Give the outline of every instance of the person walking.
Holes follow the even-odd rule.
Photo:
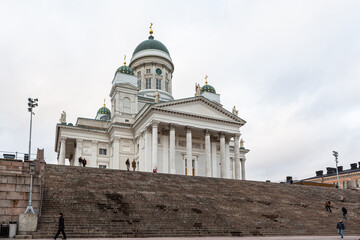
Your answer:
[[[343,205],[342,209],[343,215],[343,219],[345,220],[349,219],[347,217],[347,210]]]
[[[84,158],[82,161],[83,167],[85,167],[87,163],[87,160]]]
[[[325,200],[325,206],[327,211],[331,213],[332,212],[331,207],[331,202],[329,200]]]
[[[130,171],[130,162],[128,158],[125,163],[126,163],[127,169],[127,171]]]
[[[341,219],[340,218],[339,223],[337,223],[338,234],[339,232],[340,235],[342,239],[343,237],[343,232],[345,229],[345,225]]]
[[[54,239],[56,239],[60,233],[61,232],[62,232],[63,238],[64,239],[66,239],[66,235],[64,230],[65,228],[64,222],[64,218],[62,213],[59,213],[59,221],[58,230],[56,234],[53,238]]]
[[[136,169],[136,163],[135,159],[133,159],[132,164],[133,171],[137,170]]]

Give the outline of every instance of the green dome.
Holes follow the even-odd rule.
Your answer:
[[[125,65],[120,67],[119,67],[116,72],[117,73],[122,73],[132,75],[134,75],[133,70],[129,67]]]
[[[170,54],[168,50],[164,44],[159,41],[156,40],[155,41],[153,36],[149,36],[149,39],[142,42],[137,46],[133,53],[134,56],[137,52],[139,52],[143,50],[151,49],[155,49],[160,50],[166,53],[170,56]]]
[[[102,114],[111,115],[111,113],[109,109],[104,106],[105,107],[101,107],[98,111],[97,114]]]
[[[215,88],[210,85],[207,84],[205,85],[201,88],[201,93],[206,92],[215,93],[216,95],[216,91]]]

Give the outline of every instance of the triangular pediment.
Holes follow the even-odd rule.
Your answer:
[[[167,110],[171,112],[176,112],[185,114],[189,114],[194,116],[198,116],[210,118],[227,121],[237,122],[245,124],[245,121],[230,112],[218,105],[202,97],[196,97],[182,100],[178,100],[167,103],[163,103],[154,105],[153,107],[160,108],[164,110]]]

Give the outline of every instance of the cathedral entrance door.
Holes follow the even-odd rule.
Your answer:
[[[185,157],[184,162],[185,160],[185,164],[184,168],[185,166],[184,173],[185,171],[185,176],[190,175],[188,176],[192,175],[190,176],[195,176],[195,159],[192,159],[191,165],[187,163],[189,162],[187,160]]]

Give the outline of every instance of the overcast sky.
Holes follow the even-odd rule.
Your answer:
[[[174,62],[173,93],[174,98],[193,97],[195,82],[203,85],[205,73],[209,76],[209,82],[221,96],[221,102],[228,111],[235,105],[239,111],[239,116],[248,122],[241,129],[246,148],[250,149],[246,163],[247,179],[281,181],[288,175],[298,179],[314,176],[316,171],[335,165],[332,150],[338,150],[340,164],[347,170],[351,163],[360,161],[360,1],[269,1],[99,1],[32,1],[0,0],[0,151],[27,152],[29,137],[29,114],[27,108],[27,97],[39,97],[39,106],[34,110],[32,152],[36,153],[36,148],[45,148],[46,162],[56,163],[55,142],[55,128],[63,109],[67,114],[67,121],[75,124],[77,117],[93,118],[105,99],[110,108],[109,94],[112,79],[117,68],[122,65],[124,53],[130,59],[136,46],[148,37],[149,23],[153,21],[154,37],[166,45]]]

